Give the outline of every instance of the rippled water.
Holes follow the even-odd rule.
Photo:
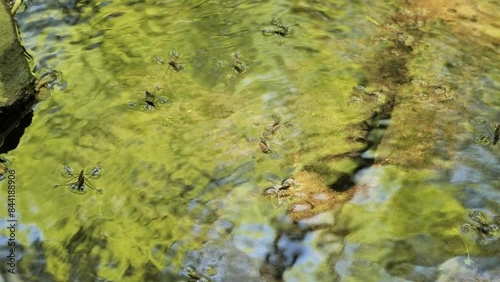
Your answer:
[[[339,2],[333,1],[27,1],[16,16],[24,44],[34,59],[33,66],[37,74],[52,68],[63,73],[51,96],[40,104],[18,148],[5,155],[17,175],[19,218],[18,277],[30,281],[459,281],[500,278],[499,240],[495,231],[484,239],[478,230],[467,233],[460,227],[464,224],[496,226],[494,216],[499,215],[499,147],[488,134],[500,120],[498,53],[498,31],[492,11],[499,7],[490,1],[448,2],[438,6],[429,1],[414,6],[388,2],[375,5],[370,1]],[[99,163],[102,167],[100,177],[88,179],[102,194],[90,189],[83,196],[53,185],[66,183],[63,166],[88,171]],[[278,197],[263,195],[264,190],[292,177],[297,182]],[[274,17],[291,31],[283,38],[272,32],[281,30],[272,23]],[[145,105],[145,90],[169,101],[154,100],[155,107]],[[468,214],[473,210],[484,213],[482,221],[473,221]],[[186,67],[177,72],[167,66],[170,59]],[[236,56],[249,69],[241,74],[237,69]],[[265,154],[260,139],[263,135],[272,151]],[[273,130],[278,119],[282,128]],[[465,263],[469,252],[472,263]]]

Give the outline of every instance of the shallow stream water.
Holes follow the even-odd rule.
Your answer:
[[[500,9],[494,1],[407,1],[30,1],[26,1],[15,17],[36,75],[55,69],[62,74],[50,85],[52,94],[38,105],[31,123],[17,148],[3,155],[16,174],[18,227],[17,278],[23,281],[492,281],[500,279],[500,243],[497,230],[500,223],[500,144],[494,145],[495,126],[500,122],[498,43],[500,34],[494,11]],[[87,176],[86,193],[78,193],[78,172],[88,173],[98,165],[99,175]],[[2,261],[7,254],[7,230],[0,231]],[[0,197],[1,207],[7,206],[7,197]],[[281,181],[293,178],[290,188]],[[3,269],[4,279],[14,279]],[[63,167],[72,167],[74,178]],[[278,194],[263,192],[280,190]]]

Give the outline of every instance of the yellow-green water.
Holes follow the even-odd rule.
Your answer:
[[[65,83],[40,104],[18,148],[5,155],[16,172],[19,222],[18,240],[24,247],[17,267],[23,280],[70,281],[194,281],[198,278],[213,281],[438,281],[499,278],[499,242],[494,235],[483,245],[477,244],[477,233],[461,233],[475,264],[465,265],[467,250],[456,231],[468,219],[469,210],[481,210],[490,218],[500,213],[498,186],[499,145],[476,143],[478,136],[488,134],[483,125],[500,121],[498,54],[496,50],[499,35],[491,10],[499,8],[494,2],[446,2],[440,7],[431,3],[303,1],[135,1],[80,2],[30,1],[17,15],[21,36],[34,59],[34,69],[55,69],[62,72]],[[344,175],[351,175],[360,167],[359,159],[344,156],[363,151],[366,145],[362,120],[370,120],[376,111],[385,113],[372,122],[391,117],[389,126],[375,152],[375,165],[355,174],[356,186],[339,193],[346,187],[329,187]],[[102,195],[90,190],[82,196],[53,185],[64,183],[63,164],[67,164],[77,172],[94,167],[99,162],[103,173],[91,183],[105,191]],[[293,195],[278,199],[261,195],[265,188],[290,176],[299,182]],[[128,103],[143,100],[145,90],[153,91],[157,85],[162,88],[156,94],[170,101],[147,112],[141,105],[129,109]],[[273,114],[282,118],[282,128],[268,140],[273,152],[264,155],[258,141],[267,126],[274,124]],[[263,35],[261,29],[273,29],[273,17],[292,29],[290,36]],[[237,51],[249,70],[240,74],[218,62],[231,63]],[[166,68],[173,48],[186,68],[178,72]],[[157,63],[155,56],[163,58],[164,64]]]

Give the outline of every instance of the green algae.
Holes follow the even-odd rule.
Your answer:
[[[73,26],[58,25],[57,33],[69,36],[67,42],[51,42],[58,50],[59,59],[45,59],[44,49],[35,52],[40,64],[49,63],[62,72],[69,85],[63,90],[55,90],[51,98],[40,105],[35,119],[12,158],[19,180],[19,204],[24,223],[35,223],[42,231],[44,239],[45,271],[57,281],[97,278],[136,281],[164,271],[174,276],[185,266],[187,251],[200,250],[208,240],[221,245],[232,240],[255,241],[271,234],[246,227],[270,225],[278,229],[281,216],[288,210],[288,216],[297,221],[333,209],[335,221],[325,236],[334,245],[358,245],[348,268],[354,275],[345,280],[374,278],[374,274],[364,262],[376,264],[383,269],[375,278],[388,279],[392,276],[408,278],[415,265],[438,265],[451,256],[464,254],[463,247],[453,231],[467,212],[450,185],[439,183],[440,175],[455,165],[457,145],[449,141],[457,137],[464,138],[465,120],[453,112],[471,116],[466,103],[457,99],[467,94],[479,79],[464,82],[461,66],[442,71],[450,62],[460,62],[468,48],[454,55],[436,34],[449,34],[448,26],[438,21],[425,26],[426,16],[417,8],[417,21],[411,12],[394,13],[394,23],[386,11],[392,4],[372,9],[362,3],[352,5],[333,3],[312,5],[304,1],[293,3],[243,3],[232,5],[203,1],[188,5],[137,3],[131,6],[115,3],[93,9],[82,7],[82,22]],[[376,153],[378,164],[390,164],[379,186],[359,185],[342,192],[331,186],[344,176],[352,175],[361,165],[357,154],[366,148],[367,133],[361,122],[388,118],[392,120]],[[63,163],[78,170],[89,168],[100,162],[104,172],[93,184],[104,189],[104,194],[90,193],[80,196],[52,186],[65,180],[61,175]],[[281,206],[261,195],[271,179],[279,181],[292,175],[300,186]],[[157,93],[170,101],[149,111],[127,108],[128,101],[136,101],[158,85],[163,89]],[[261,153],[257,141],[276,115],[293,124],[269,138],[273,153]],[[347,202],[371,189],[380,189],[379,194],[390,195],[385,203],[368,208]],[[274,16],[292,28],[293,32],[289,38],[264,37],[259,30],[268,26]],[[235,73],[231,68],[218,66],[217,61],[229,61],[238,51],[245,63],[254,62],[244,74]],[[161,56],[166,62],[172,48],[180,54],[178,61],[187,67],[179,72],[167,71],[167,65],[155,63],[154,56]],[[228,233],[220,230],[215,239],[210,237],[215,224],[223,219],[235,225]],[[307,268],[320,279],[322,271],[338,277],[338,272],[324,265]],[[325,250],[331,264],[341,261],[342,247]],[[257,247],[250,245],[239,249],[256,265]],[[29,44],[39,46],[55,28],[48,27]],[[357,90],[360,84],[377,95],[373,97]],[[450,91],[445,95],[441,89],[428,85],[441,85]],[[411,31],[394,36],[393,32],[400,29]],[[482,254],[482,250],[471,247],[471,253]]]

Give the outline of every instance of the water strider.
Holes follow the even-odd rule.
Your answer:
[[[264,130],[263,135],[266,139],[269,138],[279,132],[280,134],[283,139],[283,135],[281,134],[281,130],[283,126],[287,127],[291,127],[293,126],[292,122],[288,121],[282,124],[282,120],[280,116],[274,113],[272,117],[274,121],[273,123],[266,126]]]
[[[289,196],[294,196],[295,194],[289,189],[292,187],[297,183],[295,179],[290,177],[285,179],[279,184],[266,188],[263,192],[264,195],[270,196],[274,196],[278,198],[278,206],[280,206],[283,202],[282,198]],[[285,193],[284,195],[282,194]]]
[[[267,140],[261,137],[260,139],[259,146],[260,150],[264,153],[267,154],[272,152],[272,148],[271,147],[267,141]]]
[[[291,26],[285,26],[275,18],[273,18],[270,24],[274,26],[274,28],[273,29],[265,28],[260,31],[264,35],[276,35],[280,38],[280,43],[282,43],[282,38],[284,38],[290,35],[291,30]],[[299,24],[295,24],[293,25],[297,25]]]
[[[495,145],[498,143],[500,136],[500,123],[497,123],[495,127],[494,133],[491,133],[489,129],[487,127],[485,128],[489,131],[488,132],[493,139],[493,140],[492,144]]]
[[[493,139],[494,137],[493,141],[493,145],[496,145],[498,143],[500,136],[500,124],[497,124],[495,129]]]
[[[281,126],[280,120],[278,120],[273,123],[273,124],[266,126],[266,127],[262,135],[265,138],[270,138],[276,133],[280,130]]]
[[[177,63],[177,59],[179,58],[179,55],[175,49],[173,49],[170,54],[170,57],[168,62],[169,68],[173,69],[176,72],[178,72],[184,69],[185,68],[184,64]]]
[[[63,166],[63,175],[68,178],[72,178],[63,184],[58,184],[54,185],[54,189],[61,186],[67,186],[71,192],[78,194],[82,194],[86,193],[88,187],[89,188],[101,194],[103,193],[103,189],[97,188],[90,182],[89,178],[96,178],[100,175],[102,168],[100,164],[98,164],[91,169],[89,173],[86,174],[83,169],[82,169],[78,175],[75,175],[72,168],[66,165]]]
[[[228,63],[224,61],[218,61],[217,65],[222,66],[230,66],[233,70],[233,74],[232,72],[231,79],[232,79],[235,72],[239,73],[240,74],[244,73],[249,70],[249,66],[252,64],[257,64],[261,62],[259,61],[254,61],[252,62],[247,64],[243,63],[243,61],[239,52],[235,52],[233,55],[233,59],[232,63]]]
[[[243,73],[247,71],[248,70],[248,66],[243,63],[240,56],[239,52],[237,52],[233,54],[233,62],[231,63],[227,63],[223,61],[219,61],[218,64],[220,66],[230,66],[233,68],[233,72],[235,71],[238,73]]]
[[[273,150],[270,144],[270,139],[278,132],[279,132],[282,127],[281,119],[278,115],[273,115],[273,119],[276,120],[271,124],[265,127],[264,130],[261,135],[258,146],[260,151],[265,154],[268,154],[273,152]],[[247,141],[251,142],[255,141],[255,138],[251,137],[247,137]],[[289,122],[288,122],[284,124],[284,125],[289,127],[293,125]]]
[[[478,242],[479,244],[483,245],[487,243],[487,239],[495,236],[498,230],[498,224],[500,224],[500,216],[495,216],[493,222],[487,222],[484,215],[479,211],[472,211],[469,215],[470,220],[478,224],[464,223],[461,226],[461,230],[464,232],[477,231],[478,237],[479,235]]]
[[[488,132],[488,133],[491,136],[481,135],[476,139],[476,142],[481,143],[485,145],[488,145],[491,141],[493,145],[496,145],[498,142],[500,138],[500,123],[497,123],[494,127],[494,129],[493,134],[488,127],[489,126],[484,125],[484,126]],[[490,127],[492,125],[491,123]],[[492,141],[489,140],[493,139],[492,140]]]
[[[156,96],[155,92],[151,92],[147,90],[145,90],[143,100],[139,102],[129,102],[128,104],[129,108],[133,108],[137,105],[143,105],[145,110],[147,111],[151,111],[159,104],[164,104],[169,103],[167,99],[163,97],[156,97]],[[162,88],[159,86],[155,86],[156,90],[160,90]]]

